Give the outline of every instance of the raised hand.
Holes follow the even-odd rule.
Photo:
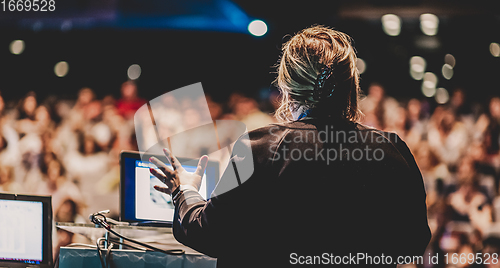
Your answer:
[[[157,169],[150,168],[150,172],[162,182],[167,186],[163,186],[155,185],[155,189],[159,191],[167,194],[171,194],[175,189],[181,185],[190,185],[199,190],[202,180],[203,175],[207,166],[208,160],[208,156],[205,155],[200,158],[198,164],[196,171],[192,173],[186,171],[182,166],[178,160],[167,148],[163,150],[173,169],[170,168],[164,163],[155,157],[152,157],[148,160],[155,165],[160,169],[161,173],[156,170]]]

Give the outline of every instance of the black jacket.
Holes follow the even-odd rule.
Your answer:
[[[239,163],[253,161],[253,172],[250,178],[234,189],[217,195],[206,201],[195,191],[185,191],[177,202],[174,223],[174,234],[177,240],[198,251],[218,258],[218,267],[271,267],[296,266],[303,263],[324,264],[369,264],[393,262],[389,267],[393,267],[399,256],[422,256],[430,238],[430,232],[427,221],[424,186],[421,174],[408,147],[395,133],[384,132],[355,123],[308,119],[284,124],[274,124],[249,132],[249,139],[242,138],[234,145],[232,162]],[[215,191],[225,185],[234,185],[233,166],[230,162]],[[250,146],[252,157],[246,153]]]

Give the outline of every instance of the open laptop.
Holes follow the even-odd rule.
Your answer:
[[[53,267],[52,246],[52,217],[51,196],[35,196],[0,193],[0,267]]]
[[[136,225],[153,226],[171,226],[174,214],[174,206],[170,196],[154,189],[154,185],[162,185],[164,184],[150,173],[149,168],[158,168],[147,160],[153,155],[170,166],[168,161],[164,155],[160,155],[142,154],[138,152],[128,151],[122,151],[120,157],[120,164],[121,168],[120,179],[120,220]],[[200,189],[200,193],[204,198],[208,200],[217,183],[219,176],[219,167],[218,162],[209,161],[204,175]],[[188,172],[193,172],[197,169],[198,159],[177,158]]]

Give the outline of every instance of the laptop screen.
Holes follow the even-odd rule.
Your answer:
[[[0,264],[7,263],[13,264],[18,263],[41,265],[43,264],[48,265],[52,264],[51,239],[52,220],[51,216],[50,197],[27,196],[8,194],[0,194]]]
[[[5,200],[0,200],[0,259],[7,260],[21,261],[27,263],[40,264],[43,259],[43,205],[41,202]]]
[[[135,152],[122,152],[121,157],[121,189],[120,193],[121,205],[121,220],[130,222],[153,221],[172,222],[174,215],[174,207],[170,195],[160,192],[154,189],[154,185],[164,185],[162,182],[150,173],[149,168],[158,168],[148,161],[142,161],[139,153]],[[199,192],[203,198],[208,199],[216,185],[218,178],[218,162],[209,161],[208,165],[202,180],[202,184]],[[198,163],[196,159],[191,159],[179,158],[179,162],[183,163],[183,168],[190,172],[195,172]],[[168,163],[164,156],[156,156],[161,160]],[[143,156],[142,159],[149,159],[149,156]]]

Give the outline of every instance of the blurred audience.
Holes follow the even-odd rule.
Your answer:
[[[427,194],[428,216],[433,236],[427,252],[431,254],[455,254],[466,256],[483,252],[499,252],[500,230],[500,101],[499,97],[492,97],[487,104],[488,110],[482,113],[477,112],[480,104],[467,102],[466,90],[459,88],[453,91],[447,104],[441,105],[424,100],[413,99],[398,102],[386,95],[382,85],[375,83],[369,86],[368,95],[360,104],[365,116],[362,123],[388,131],[393,131],[403,138],[413,152],[422,174]],[[465,263],[445,264],[442,258],[437,265],[426,261],[425,267],[449,267],[492,266],[488,265],[472,265]]]
[[[146,127],[135,129],[134,114],[146,101],[138,96],[137,84],[130,80],[121,85],[121,97],[116,101],[111,95],[98,100],[92,88],[81,88],[75,100],[52,99],[39,100],[34,92],[28,92],[22,100],[4,100],[0,93],[0,192],[52,195],[53,201],[54,220],[64,222],[88,222],[82,215],[110,208],[114,217],[118,216],[119,198],[119,151],[124,150],[138,150],[138,141],[149,146],[182,132],[176,139],[199,143],[197,152],[183,149],[185,153],[193,156],[208,152],[211,145],[190,139],[189,130],[208,123],[212,120],[240,120],[250,130],[275,122],[270,110],[263,111],[261,107],[274,108],[278,96],[274,90],[267,100],[260,100],[237,93],[231,94],[226,102],[218,102],[210,97],[177,101],[166,94],[159,100],[161,105],[152,106],[153,114],[169,114],[155,121],[158,132]],[[459,88],[453,91],[447,104],[439,105],[428,99],[397,100],[387,95],[382,84],[374,83],[369,86],[367,96],[360,103],[364,116],[363,123],[383,130],[397,132],[411,149],[421,170],[427,194],[428,216],[433,235],[428,251],[433,254],[500,252],[500,179],[500,96],[487,100],[486,111],[479,113],[478,104],[468,102],[465,90]],[[74,236],[64,231],[57,231],[57,247],[76,241]],[[142,111],[138,116],[138,124],[151,122],[150,113]],[[228,151],[213,156],[222,161],[229,159]],[[211,115],[204,114],[200,108],[205,105],[205,100]],[[441,262],[434,267],[447,267]],[[219,136],[221,141],[227,137]]]

